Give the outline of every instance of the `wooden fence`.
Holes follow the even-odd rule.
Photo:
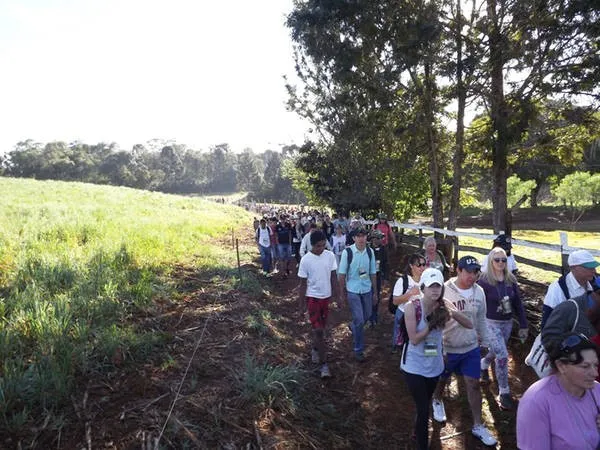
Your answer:
[[[438,241],[438,245],[449,261],[452,261],[455,267],[458,262],[458,251],[475,252],[487,255],[491,249],[492,241],[499,235],[495,234],[471,233],[447,230],[423,225],[389,222],[391,226],[398,229],[397,235],[397,241],[421,248],[425,237],[423,232],[429,232],[429,234],[438,233],[444,237]],[[569,253],[582,248],[569,246],[567,233],[560,232],[560,244],[549,244],[511,238],[512,245],[556,252],[558,252],[557,265],[530,259],[519,255],[515,255],[516,262],[544,270],[560,273],[565,273],[568,269],[567,260]],[[484,248],[465,245],[461,245],[459,240],[460,236],[484,240],[490,243],[489,247]],[[596,257],[600,257],[600,250],[586,249]],[[418,231],[418,236],[405,234],[406,229]],[[372,225],[376,221],[368,221],[367,224]]]

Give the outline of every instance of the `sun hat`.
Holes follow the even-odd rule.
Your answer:
[[[432,268],[427,268],[422,274],[420,280],[421,283],[428,287],[436,283],[443,287],[444,281],[443,274],[438,269]]]
[[[600,263],[598,263],[590,252],[586,250],[577,250],[569,254],[568,261],[568,266],[582,266],[589,269],[592,269],[600,266]]]

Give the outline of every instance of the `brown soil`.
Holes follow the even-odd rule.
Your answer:
[[[110,374],[80,381],[80,388],[65,412],[61,431],[35,430],[35,448],[75,449],[86,448],[122,449],[151,449],[160,435],[160,448],[291,449],[408,449],[414,446],[411,436],[414,417],[414,405],[399,369],[399,355],[390,353],[392,318],[385,304],[380,304],[380,324],[367,332],[366,363],[357,363],[352,358],[348,308],[331,310],[328,339],[331,379],[322,382],[310,360],[310,326],[300,318],[297,306],[297,276],[285,278],[281,274],[261,278],[264,290],[260,300],[226,288],[217,277],[210,278],[189,268],[180,268],[176,274],[181,300],[160,302],[152,314],[135,319],[146,327],[172,336],[168,351],[172,360],[159,355],[141,366],[116,358],[116,370]],[[244,401],[237,387],[248,354],[261,364],[297,367],[306,375],[294,408],[277,401],[272,405],[257,405]],[[470,434],[471,420],[463,385],[454,381],[444,396],[449,423],[444,426],[432,423],[432,449],[472,449],[487,448]],[[515,412],[500,412],[494,399],[498,387],[493,383],[482,387],[486,421],[499,440],[498,448],[515,449]],[[512,392],[518,398],[535,379],[533,372],[522,364],[529,343],[523,346],[511,339],[512,360],[510,376]],[[261,309],[271,312],[261,332],[248,327],[247,318]],[[31,436],[3,440],[2,448],[19,448],[19,442],[31,442]],[[524,287],[534,303],[542,293],[530,287]],[[393,255],[392,267],[398,268],[403,254],[399,251]],[[246,273],[257,271],[258,261],[243,268]]]

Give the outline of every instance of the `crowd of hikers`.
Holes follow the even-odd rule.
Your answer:
[[[481,262],[471,254],[461,257],[453,268],[439,250],[434,236],[424,239],[421,250],[406,256],[402,273],[390,288],[389,299],[382,301],[382,287],[391,282],[389,256],[397,247],[396,236],[385,214],[379,214],[375,220],[312,211],[280,210],[270,209],[254,221],[255,237],[261,255],[262,271],[267,277],[280,272],[284,278],[295,272],[300,280],[299,306],[301,313],[307,313],[312,329],[311,357],[322,378],[332,377],[328,364],[325,333],[330,302],[349,307],[353,357],[359,363],[366,361],[364,332],[366,327],[377,327],[382,308],[394,314],[391,350],[400,354],[400,367],[416,407],[413,438],[417,449],[429,449],[429,418],[445,424],[444,389],[452,373],[463,378],[473,423],[472,434],[487,446],[496,446],[497,440],[483,422],[481,384],[489,383],[491,367],[498,386],[497,402],[500,410],[517,411],[517,446],[521,450],[573,449],[600,449],[600,394],[598,354],[600,342],[600,277],[595,270],[600,265],[588,250],[573,251],[568,258],[569,272],[550,284],[544,300],[541,330],[526,361],[542,378],[529,387],[518,403],[511,394],[508,375],[509,339],[513,333],[513,323],[518,322],[516,337],[526,343],[529,327],[516,275],[517,269],[510,236],[500,234],[493,241],[491,250]]]

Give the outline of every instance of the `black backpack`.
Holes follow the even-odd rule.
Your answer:
[[[395,315],[398,305],[394,304],[393,301],[393,288],[392,288],[388,301],[388,309],[390,313]],[[407,273],[402,275],[403,283],[403,290],[401,294],[399,295],[404,295],[408,289],[408,277]]]
[[[570,299],[570,295],[566,282],[566,274],[559,277],[558,282],[559,286],[561,289],[564,295],[566,300]]]
[[[353,259],[353,253],[351,248],[347,246],[345,250],[347,254],[347,259],[348,269]],[[370,264],[373,257],[373,251],[367,244],[366,248],[369,260],[369,264]]]

